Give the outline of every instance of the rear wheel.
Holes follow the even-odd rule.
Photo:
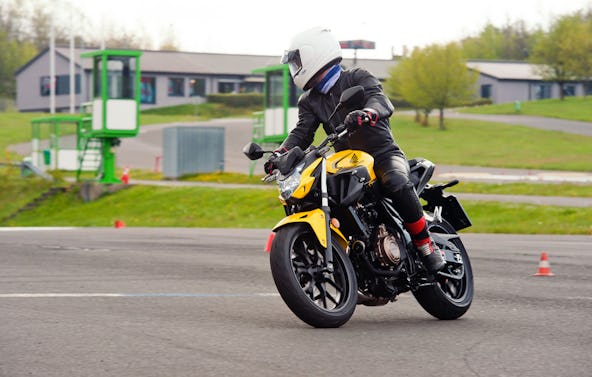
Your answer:
[[[333,253],[334,273],[324,272],[325,250],[319,243],[315,234],[307,224],[293,224],[280,228],[277,232],[271,247],[270,258],[271,271],[277,288],[283,300],[296,316],[313,327],[339,327],[348,321],[353,314],[357,303],[357,282],[351,262],[342,247],[337,242],[333,242]]]
[[[474,291],[472,270],[468,254],[462,242],[451,225],[443,219],[443,221],[429,224],[429,230],[435,243],[447,256],[447,263],[444,269],[435,275],[435,284],[422,287],[414,292],[414,296],[422,307],[430,314],[439,319],[447,320],[459,318],[468,310],[472,302]]]

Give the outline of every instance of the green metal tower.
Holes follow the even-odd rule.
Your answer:
[[[99,176],[99,182],[105,184],[122,183],[115,175],[115,156],[113,149],[120,144],[120,138],[137,136],[139,128],[140,86],[140,51],[120,50],[100,50],[81,54],[81,57],[93,59],[92,72],[92,84],[90,109],[91,121],[82,130],[81,138],[85,140],[83,157],[92,144],[100,145],[101,162],[101,170]]]

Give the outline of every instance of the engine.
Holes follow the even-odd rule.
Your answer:
[[[405,252],[405,247],[398,234],[396,235],[389,233],[384,224],[380,224],[377,228],[377,231],[375,239],[375,243],[376,257],[379,263],[384,267],[394,267],[398,266]]]

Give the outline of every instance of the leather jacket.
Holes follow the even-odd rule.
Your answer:
[[[315,133],[321,123],[326,133],[331,133],[333,128],[343,122],[348,112],[356,109],[342,109],[331,120],[331,125],[327,120],[335,108],[343,91],[351,86],[362,85],[365,90],[365,102],[361,108],[371,108],[378,113],[378,122],[373,126],[362,126],[347,139],[344,139],[335,145],[335,150],[353,149],[365,151],[377,159],[393,153],[402,153],[396,144],[392,135],[389,120],[394,110],[393,105],[384,93],[380,81],[367,71],[359,68],[348,70],[342,70],[340,77],[328,93],[324,94],[313,88],[301,95],[298,102],[298,121],[296,126],[282,144],[282,148],[290,149],[297,145],[304,150],[312,144]]]

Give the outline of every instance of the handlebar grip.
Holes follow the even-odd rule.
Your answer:
[[[451,187],[457,185],[460,181],[457,179],[455,179],[443,185],[442,186],[443,189]]]

